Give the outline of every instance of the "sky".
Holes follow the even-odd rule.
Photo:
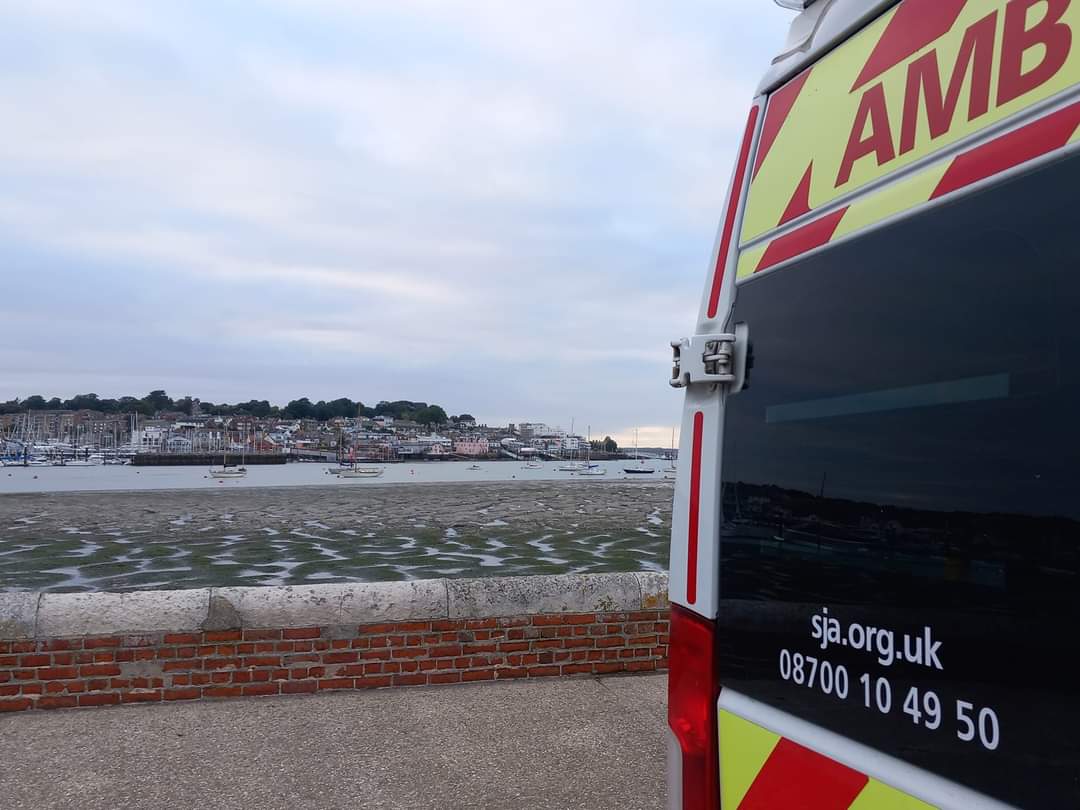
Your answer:
[[[295,397],[426,400],[492,425],[538,420],[629,441],[636,426],[643,445],[667,445],[683,396],[668,386],[671,340],[692,331],[736,147],[756,84],[783,43],[791,14],[764,0],[542,0],[538,2],[462,0],[216,0],[212,2],[0,2],[0,397],[143,394],[155,388],[219,403],[264,398],[280,405]]]

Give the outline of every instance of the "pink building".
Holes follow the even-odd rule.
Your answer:
[[[453,447],[455,454],[469,456],[484,456],[489,454],[490,450],[490,442],[485,439],[467,438],[455,440]]]

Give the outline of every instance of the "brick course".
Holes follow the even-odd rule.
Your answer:
[[[0,712],[53,709],[134,703],[307,693],[325,690],[401,687],[521,678],[592,675],[663,670],[667,667],[668,609],[617,613],[575,613],[298,628],[252,628],[199,632],[52,638],[0,642]]]

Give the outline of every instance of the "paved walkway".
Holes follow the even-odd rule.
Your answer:
[[[664,807],[666,677],[660,675],[593,679],[559,679],[235,700],[0,715],[0,793],[5,810],[72,808],[87,810],[197,809],[318,810],[373,808],[416,810],[424,808],[570,808],[644,810]]]

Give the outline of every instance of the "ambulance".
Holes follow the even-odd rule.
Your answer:
[[[977,808],[1080,808],[1080,0],[777,0],[797,10],[784,51],[774,58],[749,108],[693,335],[673,342],[672,385],[683,390],[684,406],[670,554],[669,806],[676,810],[973,810]]]

